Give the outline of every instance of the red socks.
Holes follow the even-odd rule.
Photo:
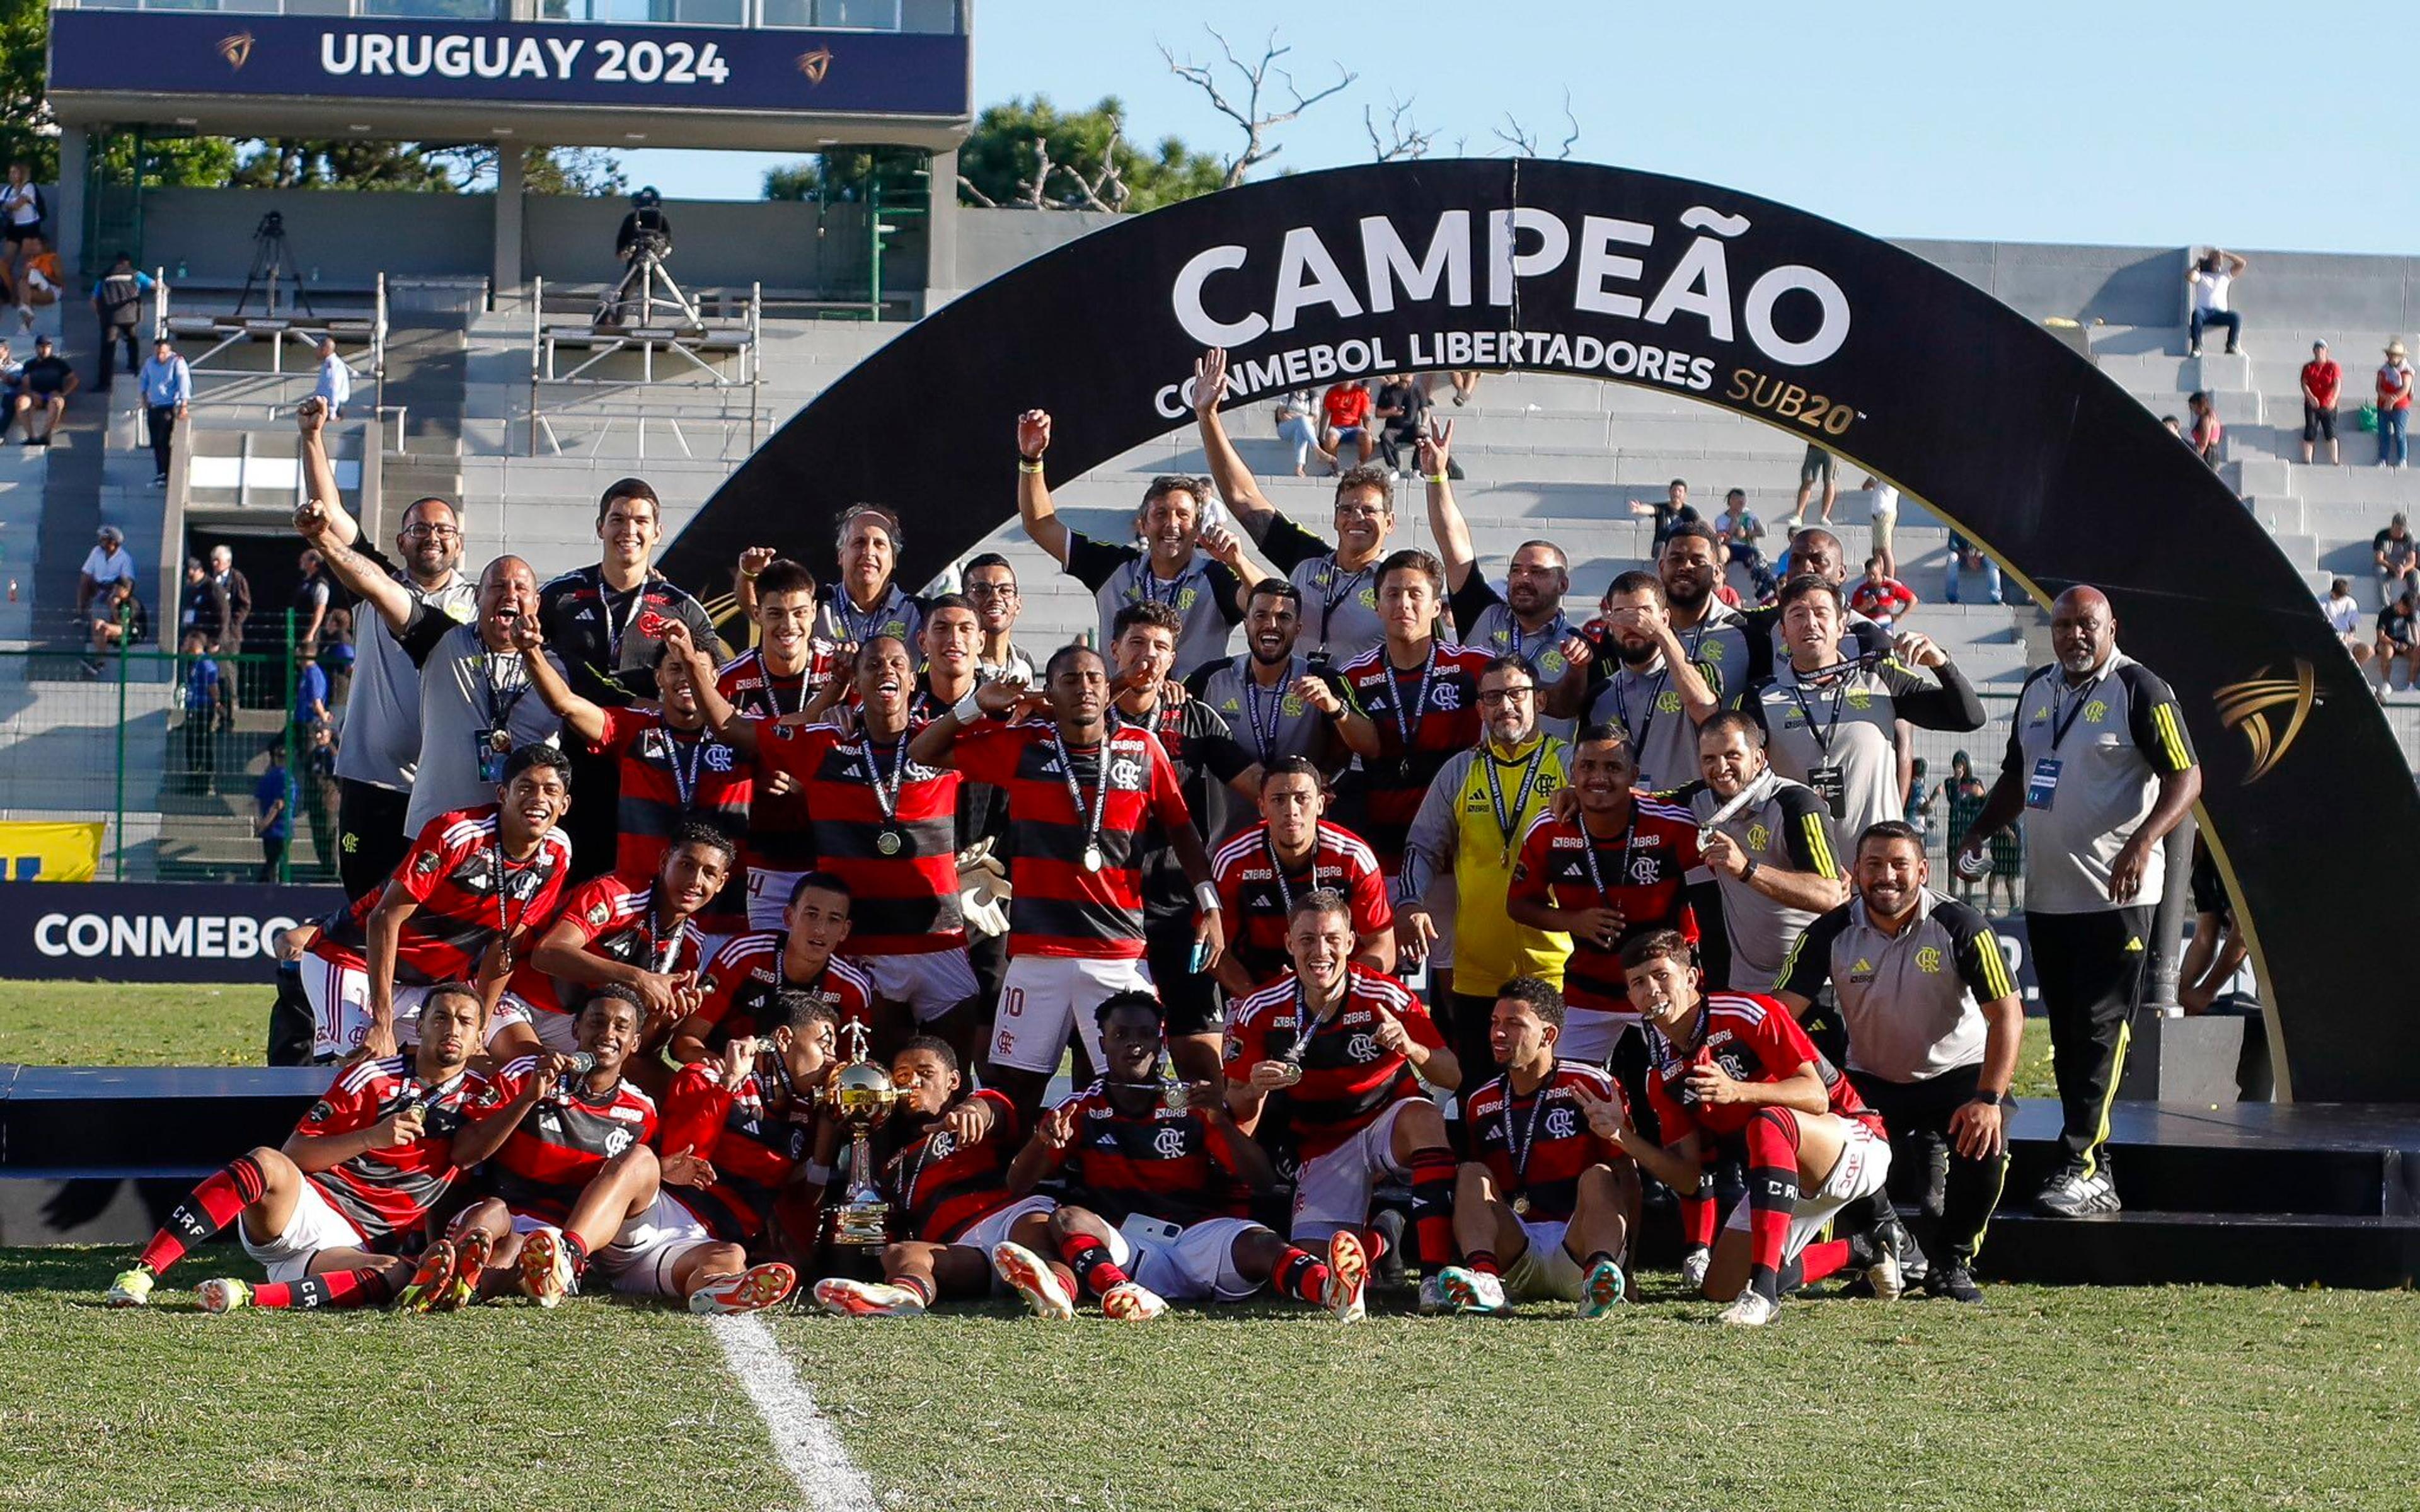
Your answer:
[[[1068,1268],[1095,1297],[1128,1281],[1128,1276],[1114,1263],[1108,1246],[1091,1235],[1070,1232],[1060,1241],[1060,1254]]]
[[[1677,1192],[1679,1213],[1684,1246],[1691,1248],[1712,1248],[1716,1233],[1718,1216],[1714,1204],[1714,1170],[1711,1165],[1701,1165],[1695,1192]]]
[[[1324,1260],[1301,1249],[1290,1246],[1282,1254],[1272,1274],[1273,1290],[1315,1305],[1324,1304],[1330,1270]]]
[[[1834,1240],[1809,1244],[1801,1254],[1802,1281],[1806,1284],[1811,1284],[1829,1277],[1843,1268],[1850,1259],[1851,1241]]]
[[[1465,1261],[1469,1269],[1479,1273],[1489,1275],[1500,1275],[1499,1262],[1494,1252],[1486,1250],[1473,1250],[1466,1253]]]
[[[1760,1109],[1745,1128],[1747,1200],[1751,1248],[1750,1286],[1775,1302],[1779,1301],[1779,1277],[1789,1229],[1799,1196],[1796,1120],[1782,1109]]]
[[[142,1250],[136,1263],[158,1277],[185,1256],[190,1248],[209,1240],[239,1218],[244,1209],[262,1196],[266,1179],[257,1162],[248,1153],[201,1182],[185,1201],[172,1210],[167,1222]]]
[[[1410,1210],[1415,1234],[1415,1245],[1422,1272],[1432,1274],[1453,1261],[1455,1251],[1451,1215],[1456,1164],[1450,1149],[1429,1149],[1414,1151],[1410,1161]]]
[[[263,1308],[314,1309],[344,1309],[381,1305],[392,1298],[395,1288],[388,1273],[380,1269],[365,1268],[312,1274],[291,1283],[265,1282],[252,1288],[251,1305]]]

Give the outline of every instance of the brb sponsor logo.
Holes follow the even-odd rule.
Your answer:
[[[1546,369],[1667,385],[1722,397],[1831,437],[1845,433],[1859,412],[1755,365],[1719,375],[1705,345],[1741,343],[1778,368],[1809,368],[1835,356],[1848,341],[1854,319],[1846,294],[1831,275],[1803,263],[1735,268],[1731,241],[1752,228],[1749,219],[1695,205],[1670,227],[1599,214],[1569,218],[1539,207],[1442,210],[1427,224],[1407,227],[1389,215],[1361,217],[1350,242],[1312,225],[1288,228],[1273,259],[1236,242],[1204,248],[1183,264],[1168,294],[1176,323],[1194,343],[1240,349],[1230,381],[1237,398],[1359,376],[1405,370],[1498,366]],[[1246,349],[1292,332],[1314,311],[1340,319],[1392,315],[1399,307],[1438,316],[1438,326],[1401,338],[1376,333],[1271,351]],[[1193,404],[1189,381],[1163,386],[1155,396],[1159,415],[1181,420]],[[1638,340],[1559,328],[1606,319],[1637,323]]]

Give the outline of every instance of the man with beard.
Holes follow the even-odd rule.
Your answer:
[[[1652,574],[1634,570],[1617,577],[1603,598],[1603,617],[1569,645],[1570,669],[1548,697],[1548,707],[1575,711],[1584,697],[1589,723],[1610,725],[1627,739],[1636,754],[1640,782],[1648,792],[1667,791],[1694,779],[1696,731],[1720,708],[1719,675],[1689,659],[1685,644],[1670,625],[1664,585]]]
[[[1340,667],[1379,645],[1386,634],[1375,578],[1395,521],[1392,475],[1388,470],[1365,465],[1350,469],[1338,477],[1334,493],[1334,547],[1281,515],[1259,489],[1251,472],[1226,434],[1217,409],[1227,390],[1226,352],[1214,347],[1197,364],[1191,393],[1204,451],[1217,491],[1249,535],[1296,588],[1310,655]]]
[[[1666,540],[1655,569],[1665,591],[1668,620],[1683,649],[1685,661],[1701,669],[1718,703],[1729,703],[1745,684],[1748,635],[1740,612],[1715,595],[1721,581],[1724,547],[1714,527],[1701,522],[1683,522]]]
[[[706,821],[690,819],[675,828],[655,872],[643,885],[613,872],[579,886],[511,979],[507,997],[525,1013],[540,1042],[551,1050],[575,1049],[572,1031],[577,1007],[589,994],[617,984],[635,994],[644,1011],[640,1051],[650,1056],[661,1047],[671,1029],[694,1010],[699,971],[710,953],[695,918],[721,890],[736,861],[736,845],[728,834]]]
[[[420,673],[399,644],[389,618],[383,612],[356,616],[355,664],[334,769],[338,783],[338,872],[348,898],[358,898],[383,887],[410,841],[406,818],[421,751]],[[405,511],[394,543],[401,569],[374,550],[359,547],[359,527],[345,508],[324,441],[325,408],[308,400],[297,409],[307,498],[294,518],[297,534],[318,544],[324,561],[339,549],[356,565],[340,581],[364,574],[384,577],[410,598],[410,609],[429,601],[440,617],[465,621],[474,610],[477,590],[458,572],[464,543],[460,516],[452,502],[433,496],[417,500]]]
[[[792,893],[782,932],[752,933],[733,938],[708,963],[699,989],[700,1005],[675,1031],[667,1057],[685,1066],[721,1053],[733,1039],[760,1037],[783,1021],[776,1001],[784,991],[818,993],[831,1003],[837,1021],[871,1023],[875,990],[863,972],[833,953],[850,932],[852,901],[846,885],[836,875],[813,871],[803,875]]]
[[[1145,967],[1147,836],[1163,836],[1192,892],[1188,969],[1206,975],[1224,949],[1219,899],[1168,753],[1151,731],[1111,717],[1111,688],[1105,662],[1090,648],[1070,645],[1054,654],[1046,671],[1045,717],[1001,723],[1034,702],[1017,684],[987,683],[923,728],[909,743],[910,760],[1007,790],[1011,823],[1013,891],[1009,957],[989,1052],[992,1078],[1030,1119],[1072,1037],[1084,1047],[1079,1068],[1100,1065],[1092,1010],[1114,992],[1152,988]]]
[[[1051,417],[1042,410],[1028,410],[1017,419],[1018,505],[1021,525],[1031,539],[1096,595],[1102,646],[1114,644],[1116,615],[1141,602],[1163,604],[1178,615],[1183,625],[1177,640],[1177,671],[1180,676],[1226,655],[1233,628],[1244,613],[1238,565],[1256,581],[1260,574],[1242,558],[1233,538],[1202,523],[1206,498],[1204,480],[1180,475],[1156,476],[1148,486],[1133,524],[1138,545],[1114,546],[1072,530],[1057,517],[1046,479],[1043,457],[1051,440]]]
[[[661,537],[661,503],[644,479],[626,477],[612,483],[600,495],[595,531],[603,548],[598,563],[558,576],[537,591],[536,619],[546,642],[561,659],[570,688],[599,707],[622,707],[657,694],[654,677],[665,631],[675,623],[686,626],[695,642],[721,659],[725,654],[702,606],[652,567],[652,556]],[[571,770],[583,796],[582,815],[572,833],[578,875],[582,878],[613,870],[622,810],[617,792],[622,762],[617,752],[575,751]]]
[[[1566,645],[1572,628],[1561,605],[1570,584],[1567,555],[1556,543],[1541,539],[1522,543],[1511,557],[1504,591],[1495,590],[1479,570],[1468,527],[1454,499],[1446,468],[1453,422],[1419,441],[1419,469],[1427,481],[1429,517],[1444,562],[1450,606],[1463,645],[1527,664],[1541,690],[1556,687],[1572,668]],[[1540,718],[1541,727],[1558,739],[1568,740],[1575,727],[1570,716]]]
[[[1983,1300],[1970,1271],[2002,1189],[2008,1164],[2009,1089],[2019,1061],[2024,1007],[1995,934],[1978,912],[1930,888],[1922,835],[1901,821],[1875,825],[1861,837],[1855,862],[1856,898],[1815,920],[1794,945],[1773,995],[1803,1017],[1828,982],[1836,991],[1849,1038],[1848,1072],[1863,1100],[1885,1119],[1898,1169],[1916,1178],[1919,1205],[1938,1225],[1929,1239],[1945,1257],[1925,1274],[1928,1292],[1970,1304]],[[1947,1181],[1933,1176],[1931,1151],[1946,1146]]]
[[[854,647],[876,636],[890,636],[913,646],[924,614],[922,600],[899,588],[893,580],[904,541],[900,521],[891,510],[862,502],[843,512],[835,538],[840,565],[839,591],[826,598],[817,628],[824,640],[841,647]]]
[[[1267,578],[1251,586],[1245,623],[1246,653],[1199,669],[1185,682],[1187,695],[1217,712],[1250,758],[1264,768],[1283,757],[1302,757],[1326,769],[1335,759],[1328,722],[1298,690],[1299,683],[1311,672],[1308,660],[1295,652],[1300,628],[1301,593],[1292,582]]]
[[[1356,933],[1355,960],[1379,973],[1391,973],[1395,958],[1393,918],[1387,879],[1368,845],[1353,833],[1325,819],[1330,800],[1321,773],[1303,757],[1282,757],[1261,772],[1261,823],[1234,837],[1213,858],[1214,874],[1233,939],[1218,966],[1218,980],[1237,999],[1289,968],[1285,932],[1295,899],[1321,887],[1334,888],[1349,899]]]
[[[1001,554],[987,551],[970,559],[960,573],[964,594],[974,607],[982,637],[975,671],[982,680],[1004,677],[1032,686],[1040,679],[1036,664],[1012,641],[1012,632],[1021,611],[1021,594],[1012,564]]]
[[[1817,916],[1841,904],[1848,895],[1844,871],[1835,858],[1829,812],[1811,790],[1773,771],[1766,759],[1764,729],[1742,710],[1717,714],[1699,731],[1700,779],[1668,795],[1673,807],[1686,809],[1701,830],[1701,857],[1718,884],[1729,946],[1730,991],[1769,990],[1782,965],[1789,946]]]
[[[747,561],[766,550],[752,548],[740,567],[740,598],[758,631],[758,643],[720,669],[712,681],[717,696],[742,715],[768,724],[808,721],[810,704],[832,675],[830,644],[815,637],[816,585],[807,567],[792,560],[769,560],[751,576]],[[804,803],[796,790],[768,779],[752,793],[742,861],[749,929],[776,929],[797,878],[814,866]]]

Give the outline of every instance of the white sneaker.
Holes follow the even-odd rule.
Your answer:
[[[1040,1257],[1023,1245],[1004,1241],[994,1247],[991,1257],[994,1269],[1002,1282],[1019,1293],[1037,1316],[1057,1320],[1071,1320],[1075,1315],[1075,1304],[1066,1287]]]
[[[1584,1279],[1580,1298],[1576,1305],[1576,1316],[1584,1320],[1606,1317],[1622,1299],[1626,1290],[1626,1279],[1619,1263],[1611,1259],[1598,1261]]]
[[[919,1294],[909,1288],[885,1283],[870,1283],[844,1277],[831,1277],[816,1282],[811,1291],[814,1301],[827,1311],[843,1317],[921,1317],[926,1311]]]
[[[223,1314],[244,1307],[251,1302],[251,1288],[245,1282],[231,1278],[214,1278],[202,1282],[196,1288],[197,1302],[204,1312],[211,1314]]]
[[[1101,1298],[1103,1317],[1118,1320],[1141,1321],[1158,1318],[1168,1310],[1168,1303],[1156,1293],[1132,1280],[1110,1288]]]
[[[1328,1277],[1324,1299],[1328,1311],[1340,1322],[1357,1322],[1366,1319],[1365,1292],[1369,1268],[1368,1255],[1357,1235],[1349,1230],[1341,1230],[1330,1239],[1327,1250]]]
[[[1680,1274],[1685,1285],[1693,1290],[1701,1289],[1710,1267],[1711,1254],[1710,1248],[1694,1246],[1684,1252],[1680,1264]]]
[[[1425,1316],[1448,1310],[1450,1303],[1443,1289],[1440,1273],[1432,1273],[1422,1277],[1418,1289],[1418,1311]]]
[[[1456,1313],[1489,1314],[1502,1310],[1507,1303],[1499,1277],[1459,1266],[1449,1266],[1440,1271],[1436,1277],[1444,1299]]]
[[[1719,1321],[1725,1326],[1757,1327],[1766,1325],[1776,1313],[1776,1304],[1761,1293],[1751,1288],[1742,1292],[1720,1315]]]

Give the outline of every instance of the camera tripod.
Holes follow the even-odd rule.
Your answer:
[[[628,265],[617,285],[600,301],[595,322],[599,327],[644,326],[653,323],[659,306],[679,316],[676,325],[685,328],[703,328],[704,322],[696,307],[664,267],[670,241],[659,233],[643,232],[631,247]]]
[[[295,300],[304,314],[316,319],[304,284],[296,267],[287,242],[281,211],[264,213],[254,233],[254,255],[233,316],[241,317],[257,285],[265,290],[266,315],[271,318],[278,315],[280,281],[291,282]]]

